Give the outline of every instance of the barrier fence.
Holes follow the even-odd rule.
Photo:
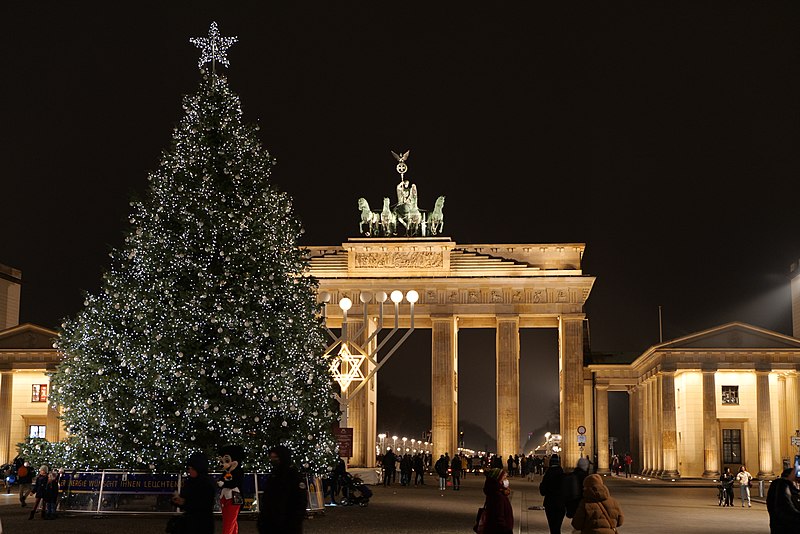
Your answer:
[[[95,514],[133,513],[142,514],[173,514],[180,510],[171,503],[171,498],[176,492],[180,492],[184,476],[179,474],[160,474],[113,471],[63,473],[59,481],[60,492],[59,507],[61,511],[90,513]],[[260,498],[268,475],[259,473],[246,473],[240,490],[244,501],[239,513],[247,515],[258,512],[259,506],[270,506]],[[307,511],[313,513],[324,510],[324,500],[322,490],[322,480],[318,477],[305,477],[308,496]],[[210,475],[216,482],[222,476],[219,472]],[[220,513],[219,502],[216,498],[214,513]]]

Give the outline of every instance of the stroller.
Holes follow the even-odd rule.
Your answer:
[[[363,507],[367,506],[369,500],[373,493],[362,480],[359,476],[354,476],[349,473],[345,473],[341,479],[343,485],[342,489],[344,497],[341,501],[341,505],[346,506],[358,505]]]

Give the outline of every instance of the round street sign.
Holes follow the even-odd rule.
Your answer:
[[[585,426],[581,425],[577,428],[577,430],[578,434],[582,435],[586,433],[586,429]]]

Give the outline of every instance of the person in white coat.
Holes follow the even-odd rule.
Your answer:
[[[743,508],[746,502],[748,507],[751,507],[750,492],[751,482],[753,477],[746,469],[746,468],[743,464],[736,475],[736,479],[740,486],[742,506]]]

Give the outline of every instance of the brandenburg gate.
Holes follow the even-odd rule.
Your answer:
[[[332,329],[341,328],[343,312],[336,304],[346,297],[352,301],[352,309],[347,316],[348,331],[359,337],[354,341],[376,345],[378,336],[371,336],[381,325],[374,293],[417,290],[419,297],[414,309],[415,328],[432,329],[432,435],[434,457],[457,449],[458,400],[458,331],[467,328],[495,328],[496,336],[497,453],[506,457],[520,452],[520,414],[519,333],[522,328],[558,328],[560,415],[564,465],[575,466],[580,454],[576,430],[583,425],[592,437],[592,375],[584,370],[584,304],[596,279],[581,272],[584,243],[542,244],[459,244],[444,236],[421,237],[353,237],[340,246],[309,247],[310,273],[319,280],[319,291],[331,294],[326,309],[326,325]],[[377,373],[350,400],[347,421],[354,430],[352,465],[371,466],[375,464],[377,400]],[[400,305],[399,328],[410,328],[410,305]],[[582,453],[593,455],[593,444],[589,441]],[[364,377],[375,363],[365,361]]]

